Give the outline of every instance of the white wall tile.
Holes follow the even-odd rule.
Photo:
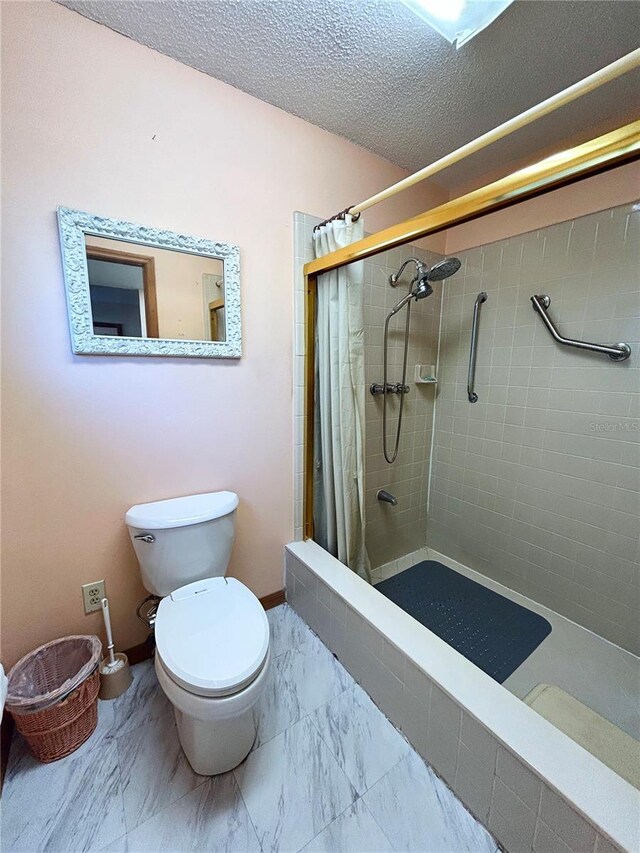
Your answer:
[[[500,778],[496,776],[494,784],[493,793],[489,817],[489,827],[509,851],[531,850],[533,845],[536,823],[536,812],[532,811],[513,791],[502,782]]]
[[[365,272],[365,313],[366,435],[366,541],[373,568],[379,567],[424,546],[426,539],[428,481],[435,390],[433,386],[414,384],[415,364],[435,364],[437,359],[438,333],[442,288],[436,289],[433,296],[412,305],[407,376],[410,392],[405,396],[400,450],[396,462],[391,465],[385,461],[382,450],[382,399],[369,396],[368,387],[371,382],[382,382],[383,351],[382,347],[384,317],[406,292],[412,268],[408,267],[398,287],[394,289],[388,283],[389,276],[397,270],[404,259],[414,256],[431,265],[442,257],[411,246],[406,246],[377,256],[364,262]],[[389,381],[398,382],[402,375],[402,334],[404,319],[403,313],[391,328],[389,352]],[[393,449],[397,422],[398,398],[389,398],[388,446]],[[376,494],[381,487],[398,497],[398,504],[395,508],[377,501]]]
[[[533,844],[533,849],[534,853],[571,853],[571,850],[558,835],[551,830],[542,820],[538,819],[536,826]],[[588,848],[590,853],[592,848]]]
[[[580,853],[593,850],[595,844],[596,830],[572,809],[553,791],[545,785],[542,789],[542,797],[540,807],[540,818],[564,843],[574,853]]]
[[[498,776],[512,792],[520,798],[534,813],[538,813],[541,794],[541,783],[538,777],[522,765],[520,761],[516,758],[503,747],[499,747],[497,756],[496,771]]]

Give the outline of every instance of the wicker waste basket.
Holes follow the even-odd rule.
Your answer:
[[[8,676],[6,707],[12,714],[18,731],[23,735],[35,757],[43,762],[52,762],[70,754],[89,738],[97,725],[97,698],[100,685],[98,665],[102,654],[102,646],[97,636],[77,635],[56,640],[41,646],[23,657],[11,670]]]

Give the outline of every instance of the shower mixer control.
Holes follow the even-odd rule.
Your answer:
[[[386,383],[386,394],[407,394],[410,390],[410,385],[399,383]],[[369,389],[371,394],[375,396],[385,394],[385,385],[380,383],[372,383]]]

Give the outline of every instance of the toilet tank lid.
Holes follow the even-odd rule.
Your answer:
[[[126,524],[130,527],[149,529],[166,529],[192,525],[212,520],[226,515],[232,512],[237,508],[239,501],[238,497],[235,493],[227,491],[220,491],[208,493],[181,497],[136,505],[130,508],[125,515]]]

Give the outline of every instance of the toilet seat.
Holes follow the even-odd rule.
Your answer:
[[[156,616],[155,631],[157,650],[165,670],[172,680],[189,692],[203,697],[223,697],[240,691],[257,677],[264,665],[269,650],[269,626],[264,609],[250,590],[234,578],[217,577],[194,582],[176,590],[160,602]]]

